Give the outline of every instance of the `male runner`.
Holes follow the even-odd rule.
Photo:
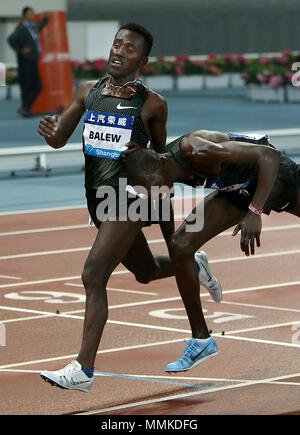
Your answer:
[[[145,222],[131,220],[127,215],[128,207],[137,197],[135,192],[131,193],[126,186],[120,186],[119,180],[127,176],[124,162],[120,157],[130,139],[146,148],[149,140],[155,151],[162,152],[165,146],[166,136],[167,103],[159,94],[149,90],[139,81],[135,80],[139,68],[147,63],[154,37],[145,29],[137,24],[127,24],[119,29],[115,37],[110,53],[108,64],[108,76],[101,80],[82,84],[77,91],[72,104],[63,115],[58,127],[56,117],[45,116],[40,122],[38,131],[52,148],[59,148],[65,145],[75,129],[84,113],[83,148],[85,159],[85,183],[88,211],[98,230],[97,236],[85,263],[82,278],[86,293],[86,304],[82,343],[78,358],[64,368],[53,372],[43,371],[40,375],[47,381],[63,388],[89,391],[94,381],[94,362],[108,314],[106,286],[109,278],[120,262],[133,273],[139,282],[146,283],[152,280],[173,276],[174,272],[172,261],[169,256],[163,255],[153,256],[142,231]],[[220,285],[214,276],[201,265],[208,266],[205,253],[197,253],[195,258],[200,270],[199,275],[202,282],[207,286],[216,301],[222,299]],[[174,220],[159,222],[166,242],[174,231]],[[118,203],[109,204],[101,192],[110,187]],[[108,206],[104,210],[111,219],[102,219],[99,215],[99,209],[103,204]]]
[[[150,195],[152,186],[172,186],[175,181],[191,183],[216,190],[206,196],[196,209],[196,215],[204,212],[204,225],[201,231],[187,231],[187,222],[191,222],[192,215],[188,216],[169,241],[169,252],[174,264],[177,284],[191,325],[192,337],[182,357],[175,362],[167,365],[166,372],[186,371],[217,353],[213,339],[209,335],[203,317],[199,315],[201,308],[198,276],[194,260],[194,253],[204,244],[212,238],[236,224],[233,235],[236,235],[241,229],[241,249],[247,255],[255,253],[255,242],[260,247],[261,213],[269,214],[271,210],[288,212],[300,216],[300,198],[299,194],[300,178],[300,167],[268,143],[268,137],[257,138],[237,135],[229,135],[212,131],[199,130],[182,137],[167,145],[167,153],[158,154],[151,150],[141,150],[136,144],[128,143],[129,149],[125,154],[126,159],[128,182],[139,191],[138,185],[144,187]],[[207,344],[199,342],[198,338],[207,340]]]

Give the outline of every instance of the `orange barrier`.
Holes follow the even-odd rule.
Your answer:
[[[42,91],[32,106],[31,111],[36,114],[51,111],[61,113],[71,104],[73,95],[72,86],[73,82],[68,44],[66,22],[66,17],[64,11],[51,11],[48,23],[40,33],[40,40],[42,48],[41,56],[39,62],[39,71],[43,87]],[[37,14],[35,18],[37,22],[43,17],[43,14]]]

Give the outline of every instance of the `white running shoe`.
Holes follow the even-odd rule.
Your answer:
[[[79,390],[85,392],[89,392],[92,386],[94,380],[94,376],[90,379],[82,370],[81,364],[75,360],[69,364],[62,369],[55,371],[42,371],[40,375],[45,381],[53,385],[66,389]]]
[[[207,255],[204,251],[200,251],[195,254],[195,260],[197,264],[199,272],[199,280],[202,285],[208,290],[211,296],[215,302],[220,302],[222,299],[222,289],[218,279],[214,276],[209,267]]]

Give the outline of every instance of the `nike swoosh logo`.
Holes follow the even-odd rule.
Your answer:
[[[83,384],[91,382],[89,380],[85,381],[77,382],[72,379],[71,378],[70,383],[71,385],[75,385],[74,386]]]
[[[282,210],[286,208],[290,203],[289,201],[288,203],[287,203],[282,207],[278,209],[281,209]]]
[[[117,106],[117,109],[121,110],[122,109],[128,109],[132,108],[133,109],[137,109],[137,107],[129,106],[122,106],[120,102]]]
[[[212,279],[207,269],[203,263],[201,263],[202,266],[206,273],[207,273],[208,277],[208,281],[209,283]]]

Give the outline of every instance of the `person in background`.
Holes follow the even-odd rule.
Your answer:
[[[23,7],[22,16],[18,25],[12,34],[8,38],[8,43],[17,54],[18,70],[21,92],[22,105],[17,111],[22,117],[28,117],[33,115],[30,109],[40,93],[42,88],[42,85],[38,69],[38,65],[41,49],[39,37],[39,32],[47,25],[49,18],[49,12],[46,12],[44,17],[39,22],[35,22],[35,13],[32,7]]]

